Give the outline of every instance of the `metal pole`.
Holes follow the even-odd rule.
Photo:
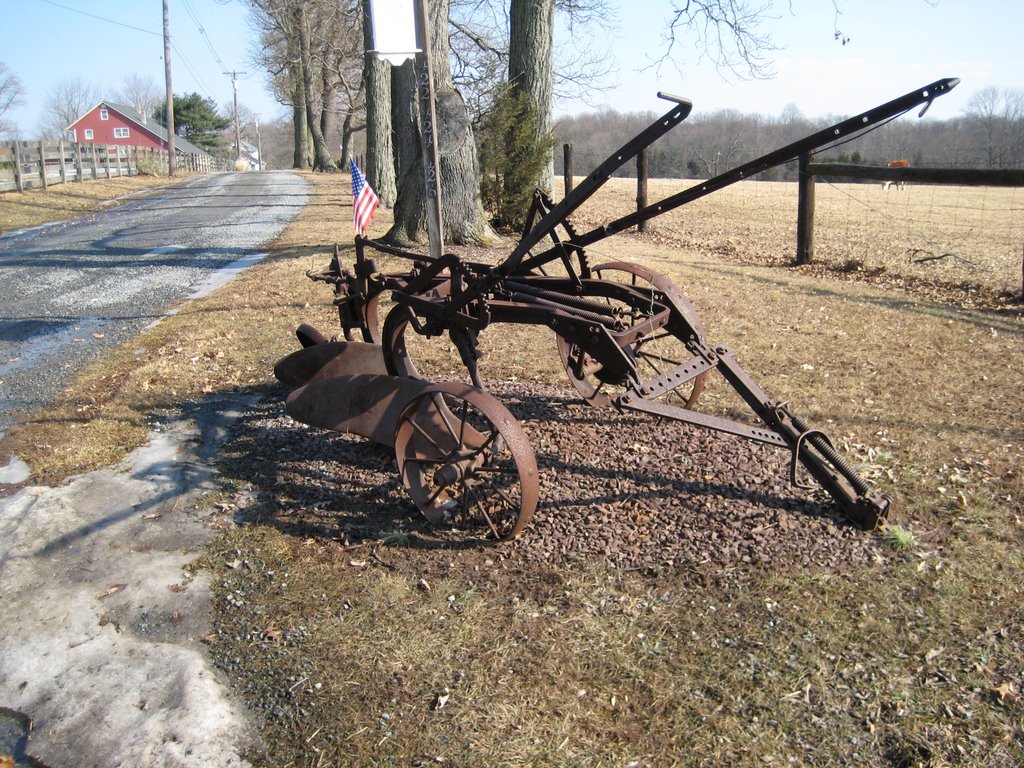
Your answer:
[[[231,84],[234,88],[234,159],[238,160],[242,160],[242,127],[239,122],[239,75],[245,75],[245,72],[232,72],[223,73],[231,76]]]
[[[175,173],[176,160],[172,81],[171,70],[169,20],[169,13],[168,0],[163,0],[163,22],[166,100],[166,118],[168,138],[167,142],[168,154],[168,175],[173,177]]]
[[[441,192],[439,155],[436,132],[436,114],[427,0],[416,0],[416,32],[417,44],[421,52],[418,56],[417,76],[422,127],[421,137],[426,198],[426,213],[430,256],[440,259],[443,249],[443,223],[440,196]]]
[[[257,170],[262,170],[262,161],[261,138],[260,130],[259,129],[258,116],[254,116],[254,122],[257,140]]]

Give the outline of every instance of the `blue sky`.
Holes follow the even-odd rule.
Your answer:
[[[619,17],[604,30],[586,33],[600,50],[609,49],[617,62],[619,88],[590,98],[590,105],[607,105],[623,111],[664,110],[655,93],[662,89],[694,100],[696,114],[726,108],[777,115],[790,103],[810,117],[858,112],[943,77],[961,77],[962,85],[935,105],[929,116],[944,118],[961,113],[972,94],[983,88],[1024,89],[1024,56],[1019,38],[1024,28],[1024,2],[1001,0],[838,0],[842,14],[837,21],[831,0],[777,0],[767,28],[779,49],[774,56],[774,79],[746,81],[719,72],[684,49],[679,70],[670,65],[643,70],[661,51],[665,22],[671,12],[671,0],[607,0]],[[6,115],[30,138],[43,121],[43,106],[48,90],[59,80],[75,75],[111,93],[119,87],[124,72],[150,77],[163,89],[162,0],[0,0],[7,24],[0,59],[20,79],[28,92],[25,105]],[[175,93],[198,92],[224,106],[232,100],[232,83],[224,71],[246,71],[239,82],[239,100],[267,121],[285,112],[266,89],[264,76],[248,62],[252,36],[245,5],[237,0],[170,0],[173,80]],[[585,112],[592,107],[584,102],[557,102],[557,114]],[[560,29],[555,46],[573,46],[572,40]],[[844,46],[832,38],[836,25],[850,41]]]
[[[609,36],[620,65],[620,87],[613,93],[592,99],[623,111],[662,110],[665,103],[655,98],[659,89],[691,98],[696,113],[728,108],[777,116],[791,102],[807,117],[856,113],[944,77],[961,77],[961,85],[936,103],[929,115],[940,118],[955,116],[965,108],[972,94],[986,87],[1024,90],[1024,55],[1020,38],[1024,30],[1024,3],[1019,0],[837,0],[841,15],[837,17],[831,0],[787,0],[773,2],[772,20],[765,27],[780,49],[774,55],[774,79],[745,81],[716,72],[714,67],[681,47],[684,60],[678,69],[670,65],[638,72],[663,51],[664,30],[673,4],[664,0],[610,0],[620,8],[618,26]],[[845,46],[833,38],[837,26],[849,40]]]

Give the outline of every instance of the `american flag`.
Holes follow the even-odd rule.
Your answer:
[[[368,183],[353,159],[351,163],[353,199],[353,218],[355,234],[363,235],[371,222],[380,199]]]

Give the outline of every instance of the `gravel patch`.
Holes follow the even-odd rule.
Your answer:
[[[593,409],[559,388],[519,383],[489,383],[489,388],[520,421],[537,454],[542,498],[530,527],[518,541],[493,545],[494,555],[512,563],[560,563],[598,557],[619,568],[773,567],[795,565],[832,567],[869,562],[877,557],[876,538],[847,522],[824,494],[792,488],[788,482],[788,452],[678,423]],[[408,547],[477,548],[480,540],[459,539],[446,531],[432,531],[401,487],[393,451],[358,437],[327,432],[295,422],[283,413],[283,396],[254,407],[238,422],[225,454],[223,471],[248,483],[238,503],[247,519],[270,523],[293,535],[327,537],[347,544],[408,534]]]

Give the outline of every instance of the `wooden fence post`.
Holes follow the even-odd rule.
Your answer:
[[[648,147],[644,147],[637,156],[637,195],[636,202],[638,211],[647,207],[648,193]],[[637,231],[642,233],[647,231],[647,220],[638,222]]]
[[[572,191],[574,182],[573,165],[573,147],[572,143],[565,143],[563,146],[563,167],[564,195],[568,195]]]
[[[91,161],[92,175],[93,181],[99,177],[98,166],[98,161],[96,145],[91,143],[89,146],[91,155]]]
[[[41,180],[42,186],[44,190],[48,188],[48,184],[46,176],[46,155],[43,141],[38,141],[38,153],[40,166],[39,169],[39,173]]]
[[[61,184],[67,184],[66,156],[65,158],[66,148],[64,140],[60,140],[58,144],[58,148],[60,160],[59,169],[60,167],[60,176]]]
[[[76,171],[76,179],[79,183],[84,181],[84,169],[82,159],[82,144],[76,141],[74,147],[74,159]]]
[[[24,184],[22,176],[22,169],[20,157],[21,146],[21,142],[17,140],[13,142],[14,158],[15,181],[17,192],[24,192]]]
[[[814,152],[799,155],[798,190],[797,245],[796,260],[796,265],[804,265],[812,262],[814,253],[814,207],[815,177],[807,171],[809,165],[813,160]]]

